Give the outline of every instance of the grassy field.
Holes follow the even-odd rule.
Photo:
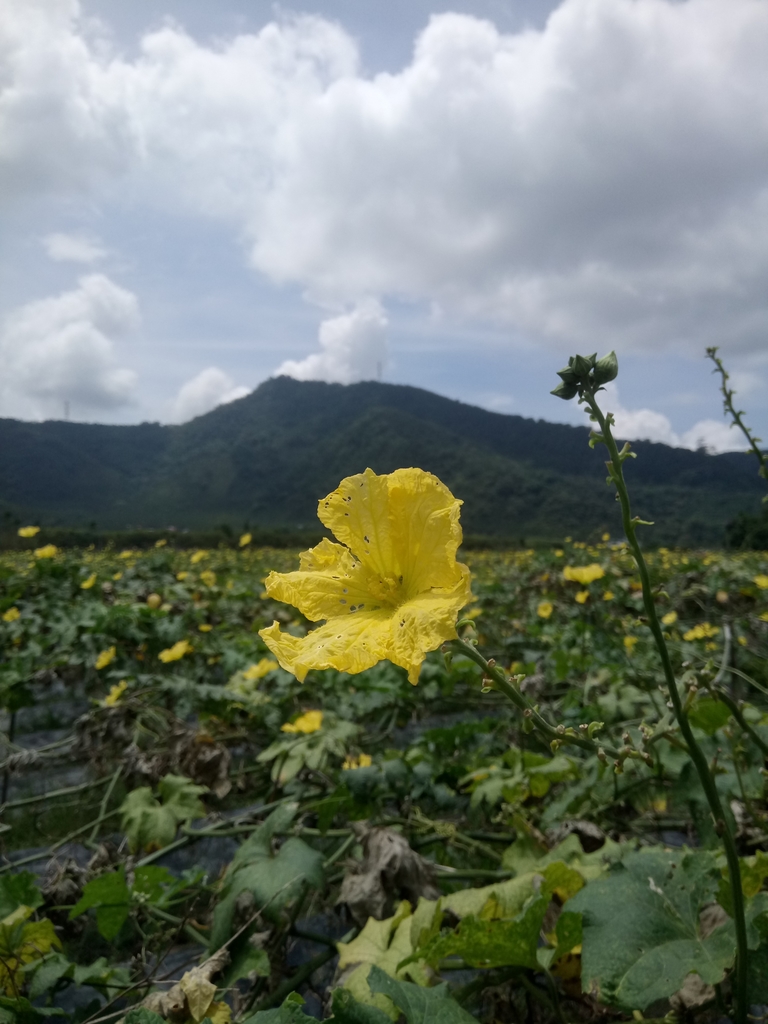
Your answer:
[[[138,1024],[241,1020],[275,1024],[331,1014],[342,1024],[382,1024],[403,1014],[409,1023],[597,1020],[662,1016],[671,1006],[704,1019],[719,1015],[734,955],[723,862],[711,816],[670,709],[627,548],[606,536],[601,544],[506,552],[467,551],[474,595],[459,632],[511,675],[549,723],[636,752],[617,774],[612,759],[540,741],[504,695],[483,684],[481,669],[463,655],[429,654],[416,687],[387,661],[355,677],[332,670],[311,671],[303,685],[277,665],[257,633],[275,620],[298,636],[312,627],[297,611],[266,596],[265,575],[297,567],[297,551],[272,549],[58,551],[48,545],[0,555],[3,854],[0,887],[0,1020],[31,1022],[58,1006],[70,1020],[116,1020],[155,992],[128,1020]],[[768,809],[765,768],[768,745],[768,554],[661,549],[647,557],[681,693],[737,834],[749,907],[751,1004],[768,1004]]]

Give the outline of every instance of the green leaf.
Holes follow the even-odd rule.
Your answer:
[[[100,934],[108,941],[114,941],[128,917],[130,896],[125,876],[125,867],[121,865],[117,871],[104,874],[87,883],[84,888],[82,897],[69,913],[70,920],[79,916],[89,909],[96,908],[97,927]]]
[[[140,1007],[128,1011],[124,1018],[124,1024],[166,1024],[165,1019],[153,1011]]]
[[[52,988],[58,981],[67,976],[71,977],[74,971],[74,966],[63,953],[53,953],[45,958],[35,970],[29,988],[29,999],[35,1000]]]
[[[44,901],[36,883],[36,875],[26,871],[15,874],[7,874],[0,876],[0,921],[12,913],[20,906],[27,906],[35,910]]]
[[[295,992],[289,995],[280,1007],[259,1012],[245,1019],[241,1024],[305,1024],[316,1019],[309,1017],[302,1011],[304,1000]]]
[[[351,992],[344,988],[338,988],[333,991],[332,998],[332,1006],[333,1016],[331,1020],[341,1024],[391,1024],[390,1017],[380,1009],[375,1006],[358,1002],[354,997]]]
[[[735,941],[732,922],[727,922],[705,939],[700,935],[699,916],[702,906],[715,898],[720,874],[713,856],[707,852],[665,851],[656,849],[632,853],[606,877],[591,882],[567,904],[569,911],[583,913],[582,985],[585,992],[596,984],[602,1001],[629,1010],[643,1010],[657,999],[668,998],[680,989],[687,974],[696,972],[706,984],[720,983],[735,957]]]
[[[710,697],[705,696],[697,698],[688,714],[690,722],[702,730],[710,737],[727,722],[731,716],[731,712],[727,705]]]
[[[283,907],[297,897],[305,886],[320,887],[323,882],[323,856],[296,837],[287,838],[276,854],[272,853],[271,840],[274,833],[285,829],[296,813],[296,804],[289,804],[277,809],[251,837],[240,847],[225,876],[221,898],[214,913],[210,949],[217,950],[230,936],[236,902],[241,893],[249,891],[254,899],[254,911],[261,910],[265,917],[275,919]]]
[[[383,995],[390,999],[403,1014],[408,1024],[477,1024],[476,1019],[464,1010],[449,994],[447,984],[442,984],[432,988],[424,988],[415,984],[394,979],[377,967],[373,965],[368,976],[368,984],[372,993]]]
[[[196,784],[186,777],[168,774],[158,782],[158,791],[165,808],[171,811],[179,823],[200,818],[205,816],[206,810],[198,797],[208,792],[207,787]]]
[[[152,793],[150,787],[140,787],[130,792],[119,809],[122,815],[121,826],[127,837],[132,852],[147,849],[160,849],[172,842],[176,834],[178,819],[170,808],[162,806]]]

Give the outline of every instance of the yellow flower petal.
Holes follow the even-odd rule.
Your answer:
[[[212,587],[215,586],[217,578],[215,572],[211,570],[205,570],[200,573],[200,579],[203,584],[208,587]]]
[[[80,588],[86,590],[92,588],[96,582],[97,576],[94,572],[85,580],[80,584]]]
[[[108,666],[116,657],[116,646],[111,646],[111,647],[100,652],[95,663],[95,668],[98,670]]]
[[[608,601],[613,600],[615,596],[613,592],[607,589],[603,595],[603,600]]]
[[[593,563],[587,566],[566,566],[563,571],[563,575],[566,580],[574,581],[586,585],[605,576],[605,571],[598,563]]]
[[[109,707],[117,705],[122,695],[127,689],[128,685],[126,680],[122,680],[113,686],[112,686],[107,696],[104,698],[103,705]]]
[[[346,547],[326,539],[301,556],[299,571],[285,574],[271,573],[265,582],[268,595],[297,607],[310,621],[327,621],[303,638],[281,633],[277,623],[259,633],[282,666],[303,681],[309,668],[330,668],[357,673],[386,658],[407,670],[411,682],[415,684],[426,652],[455,637],[456,613],[471,600],[468,569],[454,559],[462,536],[458,520],[460,504],[437,478],[420,470],[410,469],[379,477],[371,471],[343,480],[338,489],[320,503],[319,518],[350,546]]]
[[[634,648],[638,641],[638,638],[634,636],[625,636],[623,639],[623,643],[626,650],[630,656],[633,652]]]
[[[548,619],[552,615],[553,609],[552,603],[548,601],[541,601],[537,607],[537,615],[544,619]]]
[[[286,723],[281,727],[281,731],[288,733],[293,733],[310,734],[317,731],[322,727],[323,717],[323,711],[312,710],[305,713],[292,723]]]
[[[263,658],[257,663],[253,664],[242,672],[242,677],[247,680],[254,681],[259,680],[275,669],[279,667],[277,661],[272,658]]]
[[[670,625],[674,624],[678,620],[678,616],[677,612],[673,610],[667,613],[661,618],[661,622],[665,625]]]
[[[40,531],[40,527],[36,526],[26,526],[18,529],[18,536],[24,538],[30,538],[36,536]]]
[[[198,550],[191,556],[190,561],[193,564],[198,564],[202,560],[207,557],[207,551],[203,550]]]
[[[577,603],[582,604],[586,603],[589,597],[589,591],[585,590],[581,590],[575,595],[575,599]]]
[[[16,606],[12,606],[6,610],[2,617],[4,622],[9,623],[14,622],[20,618],[20,611]]]
[[[753,582],[761,589],[768,589],[768,575],[762,574],[758,574],[753,578]]]
[[[252,540],[252,536],[251,533],[244,533],[239,540],[239,545],[241,548],[246,546],[250,544]]]
[[[203,633],[206,633],[212,631],[213,627],[212,625],[207,623],[202,624],[198,625],[198,630]]]
[[[59,550],[54,544],[49,544],[34,550],[34,555],[36,558],[41,559],[53,558],[58,554]]]
[[[181,659],[186,654],[193,650],[192,646],[187,639],[183,639],[172,646],[159,652],[158,657],[162,662],[167,663]]]

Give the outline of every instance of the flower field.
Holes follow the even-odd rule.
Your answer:
[[[372,667],[283,669],[265,641],[277,636],[281,661],[304,649],[313,624],[290,603],[288,583],[264,583],[274,571],[289,581],[300,565],[297,551],[237,549],[60,552],[50,545],[36,548],[32,533],[28,550],[0,556],[3,856],[0,866],[0,1021],[38,1022],[54,1013],[74,1021],[295,1024],[311,1016],[352,1024],[626,1020],[676,1013],[717,1020],[729,995],[735,951],[726,864],[718,832],[668,700],[635,566],[626,545],[606,536],[592,545],[565,540],[558,549],[466,553],[471,589],[456,575],[460,644],[438,638],[419,669],[412,645],[397,664],[372,656]],[[749,944],[749,1002],[758,1017],[768,1005],[768,806],[768,558],[767,554],[661,550],[647,554],[653,591],[685,710],[712,771],[739,848]],[[534,710],[522,713],[467,651],[473,649],[504,674]],[[550,743],[531,727],[534,713],[555,732]]]

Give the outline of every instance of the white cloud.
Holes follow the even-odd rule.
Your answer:
[[[71,403],[75,417],[86,411],[113,409],[133,401],[137,380],[134,371],[116,366],[114,341],[135,329],[140,321],[137,298],[102,274],[92,274],[81,278],[76,289],[22,306],[7,317],[0,331],[0,397],[5,415],[29,416],[30,404],[38,416],[61,417],[64,402]]]
[[[667,415],[648,409],[627,410],[621,405],[618,390],[613,383],[605,387],[606,395],[604,408],[614,413],[615,423],[614,434],[620,440],[648,440],[672,446],[693,449],[704,448],[712,452],[720,452],[744,450],[746,446],[742,435],[724,421],[709,419],[700,421],[681,434],[675,432]]]
[[[233,380],[223,371],[216,367],[208,367],[182,385],[175,400],[173,410],[173,420],[182,423],[208,412],[218,406],[243,397],[249,393],[249,389],[242,386],[235,386]]]
[[[43,241],[47,254],[51,260],[59,262],[70,262],[90,264],[103,259],[107,254],[105,249],[94,239],[81,235],[74,234],[54,233],[45,237]]]
[[[396,74],[363,75],[354,41],[339,27],[314,16],[267,25],[261,32],[203,46],[174,25],[144,37],[136,60],[115,56],[78,18],[76,0],[6,0],[0,33],[0,65],[9,84],[0,101],[0,187],[10,202],[41,189],[87,188],[125,174],[125,195],[135,202],[182,202],[192,212],[224,219],[247,241],[253,266],[276,280],[299,282],[314,299],[347,303],[372,294],[435,302],[447,310],[499,320],[534,338],[593,348],[702,347],[728,338],[732,350],[759,351],[768,333],[768,191],[765,180],[768,5],[758,0],[564,0],[543,29],[503,35],[489,22],[458,14],[435,15],[417,41],[412,62]]]
[[[322,352],[311,354],[301,361],[287,360],[274,373],[290,376],[300,380],[320,380],[345,384],[378,378],[386,364],[388,351],[387,332],[388,323],[387,318],[379,303],[373,300],[361,301],[353,311],[322,321],[319,331],[319,341]]]

